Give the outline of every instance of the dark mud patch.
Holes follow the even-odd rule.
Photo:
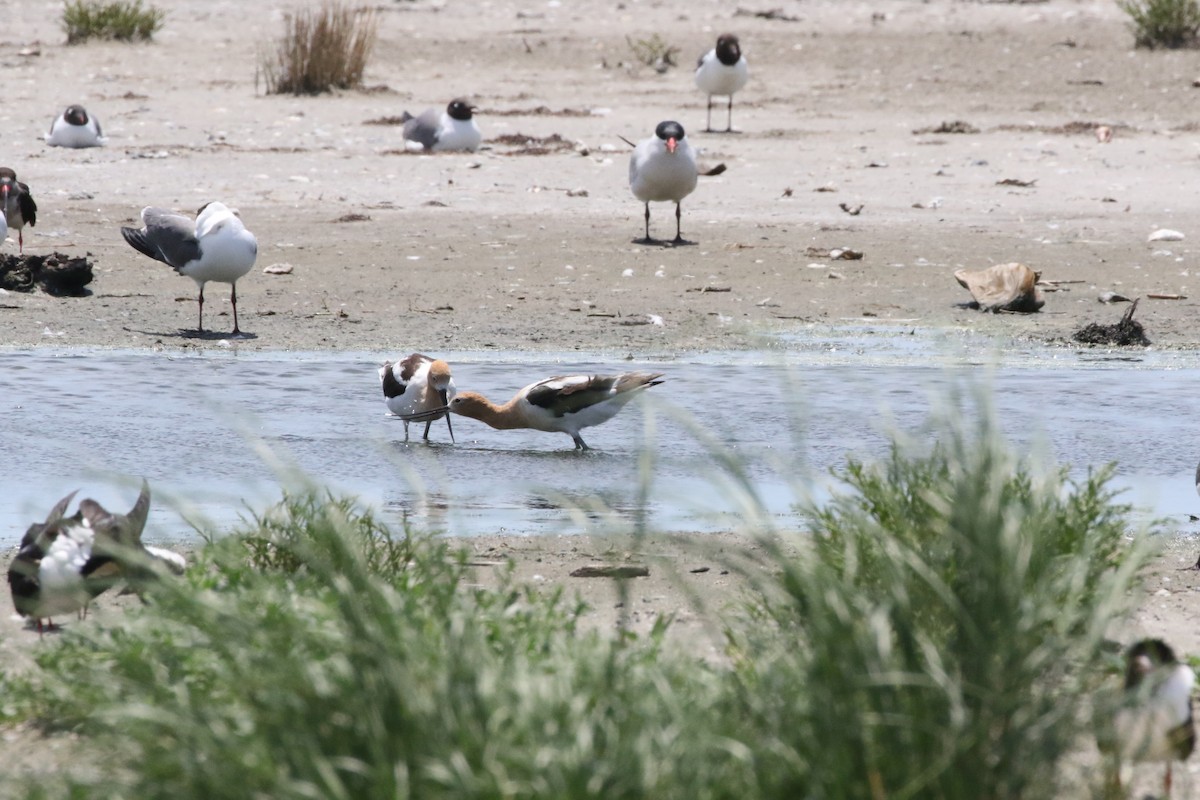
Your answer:
[[[575,150],[575,143],[555,133],[545,137],[530,136],[517,133],[502,135],[489,140],[490,144],[511,148],[506,151],[500,151],[499,154],[513,156],[537,156]]]
[[[45,255],[0,255],[0,288],[10,291],[29,292],[39,289],[53,296],[84,296],[90,293],[85,287],[93,280],[93,266],[90,259],[90,253],[82,257],[74,257],[55,252]]]
[[[1118,323],[1108,325],[1097,323],[1091,323],[1076,331],[1072,337],[1076,342],[1093,345],[1139,346],[1148,347],[1151,343],[1145,334],[1143,326],[1132,318],[1139,302],[1135,299]]]

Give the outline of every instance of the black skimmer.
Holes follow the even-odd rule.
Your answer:
[[[18,181],[15,171],[10,168],[0,167],[0,201],[8,228],[17,230],[20,251],[23,255],[23,227],[27,224],[32,227],[36,225],[37,205],[32,196],[28,185]]]

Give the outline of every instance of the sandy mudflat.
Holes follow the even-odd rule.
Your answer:
[[[1134,52],[1124,16],[1112,0],[1067,0],[1014,4],[931,0],[717,2],[378,2],[380,39],[363,91],[311,98],[265,96],[255,82],[257,58],[282,31],[282,12],[303,3],[170,0],[165,28],[153,44],[64,46],[57,0],[26,0],[6,7],[0,50],[5,79],[2,161],[29,183],[40,207],[38,226],[25,232],[27,251],[91,254],[97,268],[91,297],[0,294],[0,346],[395,351],[546,350],[640,356],[772,346],[762,335],[858,321],[955,328],[1058,344],[1086,322],[1115,322],[1125,308],[1097,303],[1100,293],[1180,295],[1182,300],[1143,299],[1137,313],[1156,347],[1200,347],[1192,269],[1200,236],[1200,164],[1196,116],[1200,52]],[[148,203],[191,211],[214,198],[236,207],[260,243],[259,265],[238,285],[243,339],[185,336],[195,324],[195,284],[131,250],[118,234]],[[583,588],[606,626],[627,612],[636,623],[676,610],[686,626],[706,627],[687,590],[702,588],[710,609],[735,602],[741,584],[676,543],[654,545],[682,579],[634,583],[633,608],[618,609],[606,585],[565,575],[609,546],[548,538],[478,541],[480,559],[516,558],[528,579]],[[638,246],[643,210],[627,191],[628,138],[638,140],[672,117],[683,124],[706,165],[727,165],[684,202],[683,234],[697,244],[679,248]],[[1199,544],[1176,536],[1155,571],[1139,626],[1199,654],[1200,573],[1174,570],[1195,560]],[[404,155],[399,127],[371,122],[445,103],[460,94],[478,104],[486,147],[475,155]],[[753,76],[734,108],[735,135],[703,134],[704,100],[691,83],[690,64],[726,29],[740,34]],[[1039,315],[987,315],[960,307],[968,298],[953,271],[1020,260],[1056,283]],[[101,120],[110,141],[102,150],[47,149],[39,138],[58,110],[81,101]],[[629,41],[657,34],[679,48],[679,67],[662,74],[634,64]],[[220,333],[232,328],[225,285],[210,285],[205,323]],[[9,657],[31,636],[4,619],[0,645]],[[672,234],[671,208],[654,206],[653,232]],[[1180,230],[1184,241],[1148,243],[1160,227]],[[828,259],[834,247],[861,251],[858,262]],[[290,276],[262,274],[272,264],[291,264]],[[955,121],[976,133],[936,133]],[[1105,144],[1094,133],[1102,124],[1115,133]],[[789,19],[754,17],[773,8]]]
[[[761,345],[755,335],[859,318],[971,329],[1043,340],[1059,340],[1087,322],[1116,320],[1124,307],[1098,304],[1101,292],[1179,294],[1188,300],[1143,300],[1138,316],[1159,346],[1197,345],[1190,273],[1200,201],[1194,115],[1198,54],[1133,52],[1122,13],[1110,0],[1009,4],[895,1],[774,3],[794,22],[738,14],[725,2],[380,3],[378,48],[366,81],[374,90],[311,98],[265,96],[255,82],[257,57],[280,34],[284,3],[170,2],[166,25],[154,44],[63,46],[56,2],[24,2],[7,11],[0,56],[5,69],[4,158],[32,188],[42,211],[25,241],[32,252],[92,253],[98,269],[91,297],[72,300],[10,294],[0,298],[0,345],[224,348],[229,343],[182,337],[195,326],[195,285],[129,249],[117,231],[149,203],[192,211],[212,198],[237,207],[260,243],[259,265],[292,264],[291,276],[249,275],[238,286],[246,349],[520,349],[659,352]],[[643,138],[666,117],[683,122],[706,164],[725,163],[729,171],[703,181],[684,206],[684,233],[696,246],[669,248],[638,246],[643,211],[627,188],[627,148],[618,137]],[[474,155],[406,156],[398,127],[367,123],[436,105],[460,93],[478,103],[486,148]],[[692,60],[724,29],[740,33],[753,73],[734,110],[735,135],[703,134],[704,99],[691,83]],[[1039,315],[996,317],[958,307],[969,298],[951,273],[1011,261],[1022,261],[1060,285]],[[71,151],[45,147],[39,138],[58,109],[76,100],[94,110],[111,139],[104,149]],[[679,48],[680,67],[662,74],[634,64],[629,43],[656,33]],[[227,286],[210,286],[208,325],[229,331]],[[1166,226],[1189,235],[1183,242],[1149,244],[1147,234]],[[671,206],[654,206],[656,234],[671,234]],[[530,148],[508,143],[513,134],[565,140]],[[825,253],[845,246],[864,253],[862,261],[830,261]],[[979,133],[920,133],[959,120]],[[1092,131],[1102,123],[1116,132],[1111,142],[1099,143]]]

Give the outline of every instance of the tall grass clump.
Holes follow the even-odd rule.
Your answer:
[[[352,8],[337,2],[326,2],[317,10],[309,9],[285,14],[283,35],[272,52],[259,60],[268,93],[302,95],[328,92],[334,89],[349,89],[360,85],[377,36],[377,20],[374,10],[367,7]]]
[[[1118,0],[1119,7],[1130,17],[1136,46],[1150,49],[1195,47],[1200,39],[1200,6],[1196,0]]]
[[[143,7],[141,0],[117,0],[113,3],[100,0],[67,0],[62,15],[62,23],[67,35],[67,44],[76,44],[92,39],[112,39],[124,41],[149,40],[161,26],[166,13],[154,6]]]
[[[100,785],[75,785],[76,792],[151,798],[208,797],[547,797],[709,798],[718,770],[731,768],[702,720],[716,692],[715,673],[684,661],[661,658],[660,635],[634,640],[578,631],[579,607],[511,585],[488,591],[466,586],[467,564],[444,544],[422,536],[408,537],[404,563],[378,557],[394,540],[351,504],[306,496],[290,498],[246,529],[208,547],[184,586],[159,593],[153,605],[109,628],[79,628],[40,656],[41,676],[22,690],[35,701],[30,716],[54,727],[76,729],[111,755]]]
[[[759,730],[756,796],[864,798],[1061,798],[1070,755],[1089,745],[1086,720],[1092,692],[1107,668],[1103,635],[1128,607],[1131,587],[1148,551],[1126,540],[1129,510],[1106,487],[1112,469],[1100,469],[1075,483],[1064,470],[1042,473],[1015,458],[987,421],[978,427],[949,422],[930,452],[894,445],[890,459],[878,465],[851,460],[841,477],[849,489],[822,507],[810,509],[816,526],[808,555],[782,561],[778,582],[768,588],[751,624],[732,631],[738,698],[725,716],[745,721],[731,737],[745,740]]]

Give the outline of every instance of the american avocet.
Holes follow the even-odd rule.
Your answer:
[[[639,142],[631,156],[629,167],[629,182],[632,194],[645,205],[645,238],[640,242],[649,243],[654,241],[650,236],[650,202],[675,202],[677,231],[674,243],[684,243],[680,230],[681,210],[679,202],[696,188],[698,177],[698,170],[694,152],[680,124],[673,121],[665,121],[658,124],[654,135]]]
[[[749,75],[748,64],[741,52],[738,39],[735,35],[726,33],[719,36],[715,47],[699,58],[695,75],[695,81],[698,88],[708,96],[706,132],[712,132],[711,121],[712,99],[714,95],[728,97],[728,116],[726,132],[732,132],[732,111],[733,95],[746,85]]]
[[[143,229],[122,227],[121,231],[126,241],[141,253],[171,266],[179,273],[193,279],[199,287],[199,315],[198,330],[203,333],[204,284],[209,281],[230,283],[234,322],[233,335],[240,334],[237,312],[236,281],[250,271],[256,261],[257,243],[255,236],[247,230],[235,212],[219,202],[210,202],[201,208],[194,223],[189,217],[156,207],[145,207],[141,213]]]
[[[23,254],[23,227],[27,224],[32,227],[36,225],[37,204],[33,199],[28,185],[18,181],[15,171],[3,166],[0,170],[0,201],[8,228],[16,230],[18,234],[19,250]]]
[[[71,148],[85,148],[101,146],[104,141],[98,120],[88,114],[81,105],[70,105],[53,122],[44,139],[49,146],[57,146]]]
[[[406,111],[402,115],[404,136],[407,150],[438,152],[447,151],[476,151],[482,142],[481,132],[473,116],[477,109],[464,99],[459,98],[450,102],[444,111],[429,109],[414,117]]]
[[[426,424],[423,439],[428,440],[432,421],[445,417],[452,441],[454,441],[451,420],[446,408],[456,392],[449,365],[444,361],[415,352],[404,359],[394,363],[386,361],[379,371],[385,401],[390,412],[404,420],[405,440],[408,441],[408,426],[414,415]]]
[[[662,373],[630,372],[616,375],[580,375],[552,377],[524,387],[510,400],[499,407],[476,392],[462,392],[449,402],[451,412],[476,419],[496,429],[531,429],[549,432],[562,432],[571,436],[577,449],[589,449],[579,433],[583,428],[598,425],[612,418],[631,400],[647,388],[661,383]]]
[[[1172,762],[1185,760],[1194,751],[1196,740],[1191,694],[1195,679],[1193,669],[1178,660],[1172,648],[1160,639],[1139,640],[1127,651],[1123,703],[1116,713],[1110,730],[1106,730],[1099,739],[1103,747],[1115,760],[1115,767],[1109,775],[1114,786],[1120,786],[1120,767],[1122,761],[1164,761],[1167,765],[1164,781],[1164,796],[1169,797],[1172,783]]]

